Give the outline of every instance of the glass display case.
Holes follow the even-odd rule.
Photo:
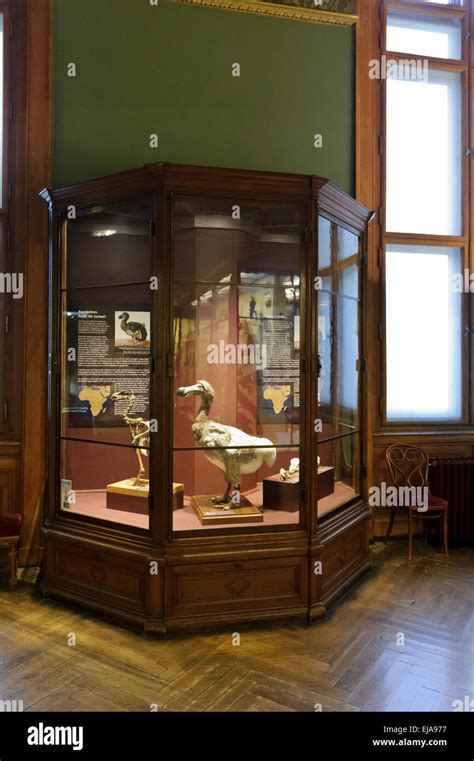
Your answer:
[[[157,632],[226,622],[294,617],[316,618],[369,567],[367,524],[369,512],[364,499],[363,319],[364,253],[369,212],[323,178],[158,164],[72,187],[42,192],[50,208],[49,471],[45,525],[46,559],[42,585],[45,594],[80,603],[115,618]]]
[[[320,422],[318,441],[318,514],[319,518],[358,497],[361,492],[361,436],[360,415],[362,380],[361,305],[362,288],[360,238],[342,225],[330,220],[321,213],[318,220],[319,242],[318,272],[319,276],[318,329],[319,374],[318,381],[318,415]]]

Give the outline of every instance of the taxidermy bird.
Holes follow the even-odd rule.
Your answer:
[[[147,337],[147,331],[145,325],[142,323],[131,321],[133,322],[128,322],[129,317],[129,313],[125,312],[118,316],[121,321],[120,326],[122,331],[123,331],[128,335],[136,340],[141,341],[145,341]]]
[[[204,454],[208,460],[224,471],[224,475],[227,482],[227,488],[222,498],[214,498],[213,502],[225,509],[229,509],[229,494],[239,494],[242,475],[256,472],[264,463],[270,467],[276,462],[276,450],[272,443],[269,439],[252,436],[237,428],[210,420],[209,414],[214,397],[214,389],[206,380],[200,380],[194,385],[178,388],[177,395],[185,397],[193,394],[201,397],[200,408],[192,428],[194,438],[198,444],[206,448]]]

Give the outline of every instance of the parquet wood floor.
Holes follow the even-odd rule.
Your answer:
[[[35,595],[32,585],[23,582],[11,593],[2,577],[0,581],[0,700],[23,700],[24,711],[313,711],[320,706],[325,711],[451,711],[453,701],[474,695],[474,548],[453,550],[449,560],[431,547],[417,547],[419,554],[410,564],[406,559],[406,541],[395,540],[388,546],[374,544],[374,570],[322,620],[312,624],[296,623],[230,629],[226,632],[173,636],[163,640],[124,629]],[[240,646],[233,645],[233,632],[240,632]]]

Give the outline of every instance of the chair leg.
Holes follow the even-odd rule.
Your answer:
[[[443,525],[443,532],[444,548],[446,557],[449,558],[448,543],[448,511],[447,508],[444,512]]]
[[[410,510],[408,511],[409,517],[409,525],[408,534],[409,532],[408,541],[408,560],[411,561],[413,556],[413,522],[412,511]]]
[[[18,556],[17,543],[11,545],[9,550],[10,566],[10,576],[9,585],[12,589],[16,587],[18,581],[17,576],[17,554]]]
[[[390,536],[393,529],[393,528],[396,512],[396,508],[392,507],[391,509],[389,522],[387,530],[385,537],[385,542],[386,544]]]

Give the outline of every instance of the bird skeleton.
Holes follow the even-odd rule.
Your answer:
[[[133,486],[143,486],[148,484],[144,478],[145,468],[143,464],[142,455],[148,456],[147,450],[150,444],[150,421],[146,421],[141,417],[131,417],[130,414],[135,404],[136,398],[134,392],[119,391],[114,393],[111,397],[113,401],[127,401],[128,403],[125,411],[122,415],[123,420],[129,427],[132,439],[132,445],[135,449],[139,464],[139,473],[133,480]]]
[[[299,473],[300,467],[300,462],[299,458],[292,458],[290,461],[290,465],[288,469],[280,468],[280,479],[284,481],[294,476]]]

